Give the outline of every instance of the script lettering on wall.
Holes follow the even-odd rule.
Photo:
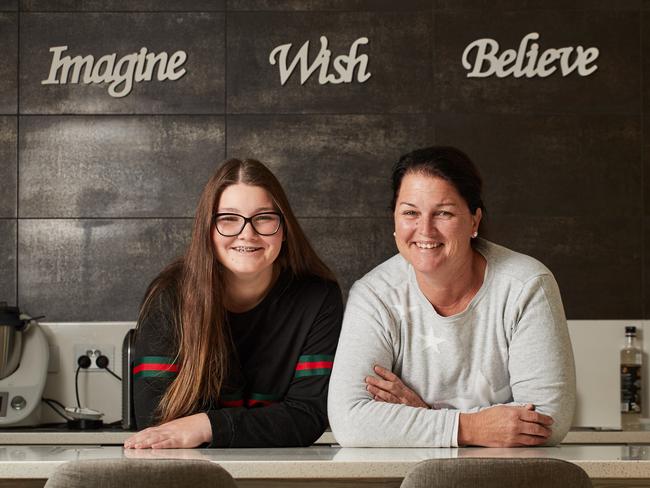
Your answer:
[[[62,84],[77,84],[81,82],[85,84],[91,84],[108,83],[108,93],[111,97],[120,98],[127,96],[131,92],[134,83],[152,81],[154,70],[157,64],[156,80],[161,81],[180,79],[186,72],[186,68],[181,68],[187,59],[187,54],[183,51],[176,51],[170,57],[165,51],[158,54],[148,51],[146,47],[141,48],[139,52],[128,54],[118,59],[115,53],[102,56],[96,60],[92,55],[71,57],[68,55],[62,56],[69,46],[56,46],[49,49],[53,54],[48,79],[41,81],[41,85]]]
[[[288,61],[289,53],[292,47],[291,43],[281,45],[276,47],[270,52],[269,62],[272,66],[278,64],[280,76],[281,85],[285,85],[298,65],[300,65],[300,84],[303,85],[318,69],[318,83],[324,85],[329,83],[336,84],[353,82],[354,74],[356,67],[356,82],[363,83],[371,77],[371,73],[367,72],[369,59],[367,54],[357,54],[359,46],[369,43],[368,37],[360,37],[352,43],[348,54],[335,57],[332,63],[335,74],[329,73],[330,67],[331,52],[328,48],[328,39],[324,36],[320,36],[320,49],[313,62],[309,65],[309,40],[304,43],[290,63]]]
[[[559,67],[560,73],[564,77],[576,71],[581,76],[589,76],[599,68],[595,63],[599,55],[599,50],[595,47],[584,48],[580,46],[575,47],[549,48],[540,53],[538,43],[534,41],[540,38],[539,33],[533,32],[523,37],[517,50],[513,49],[507,49],[499,53],[499,44],[495,39],[486,38],[475,40],[466,47],[462,56],[462,65],[468,72],[467,77],[483,78],[495,75],[499,78],[511,76],[516,78],[546,77],[552,75]],[[470,62],[470,56],[475,52],[476,56]]]

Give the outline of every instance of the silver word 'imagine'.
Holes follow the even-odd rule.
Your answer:
[[[154,70],[157,64],[156,80],[160,81],[178,80],[186,73],[186,69],[181,67],[187,59],[187,54],[183,51],[176,51],[170,57],[165,51],[158,54],[148,51],[146,47],[141,48],[139,52],[126,55],[118,60],[115,53],[102,56],[97,60],[91,55],[70,57],[61,55],[67,50],[69,46],[56,46],[49,49],[53,54],[48,79],[41,81],[41,85],[62,84],[78,84],[81,79],[83,84],[91,84],[108,83],[108,92],[111,97],[120,98],[127,96],[131,92],[134,83],[145,81],[152,81]]]

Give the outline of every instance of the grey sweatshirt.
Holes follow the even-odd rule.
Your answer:
[[[448,317],[440,316],[420,290],[412,267],[401,255],[397,255],[378,266],[355,283],[350,292],[329,386],[328,414],[333,433],[341,446],[358,447],[368,446],[455,447],[457,443],[459,412],[472,412],[498,404],[534,404],[537,411],[553,417],[552,435],[547,444],[557,444],[564,438],[571,424],[575,403],[575,371],[567,325],[558,287],[550,271],[535,259],[480,239],[475,248],[486,258],[487,266],[483,284],[464,312]],[[426,409],[375,401],[366,390],[365,377],[372,374],[376,364],[393,371],[432,408]]]

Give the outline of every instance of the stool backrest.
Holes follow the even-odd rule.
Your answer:
[[[401,484],[401,488],[458,488],[462,487],[481,488],[558,488],[562,487],[581,488],[592,488],[592,483],[583,469],[576,465],[563,460],[543,458],[457,458],[453,459],[435,459],[422,462],[410,471]]]
[[[59,466],[45,484],[45,488],[126,488],[130,487],[145,488],[170,488],[185,487],[236,488],[237,486],[230,474],[218,465],[206,460],[164,459],[121,459],[86,460],[72,461]]]

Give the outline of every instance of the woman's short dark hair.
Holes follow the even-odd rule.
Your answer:
[[[441,178],[452,184],[467,204],[473,215],[479,207],[485,213],[485,209],[482,199],[482,179],[476,167],[467,155],[458,149],[450,146],[433,146],[415,150],[401,157],[398,162],[393,166],[392,181],[393,196],[391,208],[394,212],[402,180],[406,174],[419,172],[428,176]]]

